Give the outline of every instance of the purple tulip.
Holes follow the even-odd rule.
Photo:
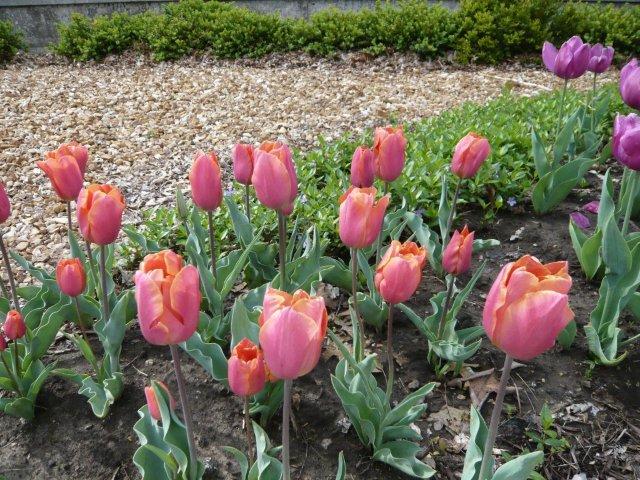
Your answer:
[[[633,59],[622,68],[620,75],[620,91],[623,101],[629,106],[638,110],[640,110],[640,66],[637,59]]]
[[[599,210],[599,201],[591,201],[582,207],[584,211],[594,214],[597,214]]]
[[[570,217],[577,226],[584,230],[589,228],[591,225],[590,221],[586,216],[581,213],[577,212],[570,213]]]
[[[612,148],[615,158],[621,163],[631,169],[636,171],[640,171],[640,116],[632,113],[626,116],[618,114],[614,122]]]
[[[566,80],[578,78],[586,72],[590,59],[590,48],[588,44],[583,43],[580,37],[575,36],[563,43],[559,50],[549,42],[544,43],[542,51],[542,57],[546,68],[557,76]]]
[[[599,74],[602,73],[608,69],[612,62],[614,50],[611,46],[605,47],[599,43],[598,43],[590,47],[590,58],[587,69],[592,72]]]

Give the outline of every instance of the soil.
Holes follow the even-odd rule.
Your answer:
[[[480,212],[465,212],[459,222],[468,221],[476,230],[476,238],[499,238],[502,246],[483,252],[489,264],[461,314],[460,323],[466,327],[480,322],[484,298],[501,266],[528,252],[536,255],[544,262],[569,259],[574,282],[570,297],[579,327],[576,342],[567,352],[558,347],[513,371],[513,384],[518,388],[505,399],[512,407],[509,416],[503,415],[497,446],[513,455],[535,447],[526,437],[525,431],[538,431],[537,416],[545,401],[556,415],[555,429],[571,443],[571,448],[551,455],[547,450],[543,474],[548,479],[570,479],[583,472],[590,479],[640,479],[640,347],[631,345],[628,356],[617,368],[592,367],[582,328],[597,300],[597,285],[585,281],[572,248],[567,227],[569,213],[597,197],[597,190],[587,188],[577,191],[549,216],[536,217],[527,205],[518,205],[488,222],[482,222]],[[148,345],[135,327],[127,333],[122,354],[126,378],[124,393],[105,420],[95,419],[84,398],[78,395],[73,385],[59,378],[49,378],[40,394],[36,419],[29,423],[6,416],[0,417],[0,472],[8,479],[130,479],[139,477],[131,459],[138,443],[132,428],[144,399],[143,388],[151,378],[165,378],[170,370],[169,350]],[[292,457],[293,479],[334,479],[339,451],[345,452],[349,479],[400,480],[408,477],[380,463],[370,461],[368,452],[359,442],[352,427],[345,435],[338,422],[346,417],[329,381],[337,361],[336,356],[324,355],[315,371],[294,383],[294,413],[298,428],[293,435]],[[238,466],[219,446],[230,445],[243,449],[241,401],[212,380],[199,365],[185,356],[184,369],[195,417],[198,451],[210,467],[206,479],[238,479]],[[455,422],[439,423],[429,416],[449,406],[468,414],[471,396],[467,385],[448,376],[427,399],[429,408],[417,425],[423,434],[424,460],[438,468],[436,478],[459,479],[464,456],[465,431]],[[395,388],[398,396],[436,378],[426,363],[426,342],[407,319],[398,312],[394,329],[398,382]],[[421,286],[410,305],[422,316],[430,309],[428,299],[443,287],[442,282],[427,271]],[[468,361],[474,372],[501,367],[504,356],[485,339],[482,349]],[[54,345],[59,353],[46,360],[57,360],[62,367],[87,368],[80,354],[63,341]],[[369,331],[370,349],[379,352],[384,362],[384,332]],[[276,414],[266,431],[279,444],[280,419]],[[620,326],[630,334],[636,334],[640,326],[632,324],[632,316],[624,314]],[[488,419],[494,400],[491,394],[481,410]],[[598,177],[590,173],[589,184],[599,185]],[[166,378],[172,390],[177,391],[173,376]],[[519,239],[509,240],[520,229]]]

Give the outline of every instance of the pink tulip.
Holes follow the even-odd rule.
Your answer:
[[[259,201],[267,207],[275,210],[285,215],[289,215],[293,210],[293,203],[297,195],[298,189],[297,178],[291,152],[288,146],[279,142],[263,142],[254,153],[254,168],[251,179]]]
[[[54,189],[60,198],[66,202],[76,200],[83,185],[83,174],[75,157],[69,154],[65,155],[56,151],[54,152],[48,152],[44,161],[37,162],[37,166],[43,170],[49,178]]]
[[[386,182],[391,182],[398,178],[402,172],[405,160],[405,153],[407,141],[404,135],[402,126],[395,128],[389,126],[384,128],[380,127],[376,128],[374,136],[374,145],[373,149],[375,157],[376,167],[376,174],[378,178]]]
[[[4,322],[2,326],[2,329],[7,338],[14,341],[21,338],[25,335],[26,331],[26,326],[22,316],[17,310],[10,310],[7,314]]]
[[[4,223],[9,217],[11,212],[11,206],[10,201],[6,192],[4,184],[0,181],[0,223]]]
[[[373,187],[365,188],[352,187],[340,197],[339,222],[339,232],[342,242],[347,246],[353,248],[364,248],[372,245],[378,237],[382,226],[386,209],[389,203],[389,194],[376,201],[377,190]]]
[[[138,308],[138,319],[143,335],[148,342],[155,345],[172,345],[181,343],[190,338],[197,328],[199,317],[201,297],[198,271],[193,265],[183,266],[183,258],[168,249],[160,252],[146,255],[134,277],[135,287],[135,295]]]
[[[442,257],[442,265],[445,271],[453,275],[459,275],[468,271],[471,265],[474,237],[474,232],[469,232],[468,228],[466,225],[461,232],[456,230],[444,251]]]
[[[259,320],[260,328],[259,339],[267,366],[272,375],[281,379],[294,379],[310,372],[318,363],[327,328],[328,317],[323,297],[317,296],[311,296],[302,290],[296,291],[293,295],[270,287],[265,294],[263,305],[263,310]]]
[[[62,144],[57,150],[51,152],[47,152],[46,156],[60,156],[69,155],[74,157],[83,176],[85,174],[89,156],[87,147],[75,141],[66,144]]]
[[[228,380],[230,388],[236,395],[244,397],[254,395],[262,390],[266,381],[266,375],[263,354],[259,347],[254,344],[247,338],[245,338],[236,345],[228,362]]]
[[[375,171],[376,167],[374,154],[372,150],[364,146],[359,146],[355,151],[352,158],[350,179],[353,186],[361,188],[367,188],[373,185],[375,177]]]
[[[529,360],[552,348],[557,337],[569,322],[575,317],[569,306],[568,293],[572,284],[572,280],[568,273],[568,265],[566,261],[555,262],[543,265],[537,258],[527,255],[517,261],[509,263],[502,268],[486,299],[483,315],[483,324],[487,334],[494,345],[512,357],[519,360]]]
[[[124,198],[118,189],[109,185],[92,184],[86,188],[82,189],[77,199],[77,217],[80,230],[84,238],[89,242],[100,245],[107,245],[115,241],[119,233],[121,225],[123,212],[125,207]]]
[[[61,259],[58,263],[56,269],[56,280],[59,288],[66,296],[75,297],[83,293],[86,287],[86,277],[84,268],[82,262],[77,258],[72,258],[70,259]]]
[[[390,304],[402,303],[409,299],[416,291],[420,283],[426,259],[426,252],[424,248],[419,247],[413,242],[401,243],[394,239],[377,267],[374,281],[378,291],[385,301]]]
[[[233,148],[232,153],[234,178],[240,183],[246,185],[250,185],[254,164],[254,147],[249,144],[236,144]]]
[[[153,419],[157,421],[161,421],[161,413],[158,401],[156,394],[152,386],[145,386],[144,391],[149,411],[149,412]],[[165,383],[160,381],[155,381],[156,385],[166,392],[169,399],[169,407],[171,411],[175,410],[176,406],[176,402],[169,389]]]
[[[214,211],[220,206],[223,197],[222,190],[221,173],[217,158],[214,152],[207,154],[199,150],[195,155],[195,159],[189,175],[189,179],[191,186],[193,202],[204,211]]]
[[[489,143],[487,139],[473,132],[470,132],[458,142],[455,148],[452,160],[451,167],[452,172],[460,178],[469,178],[473,177],[490,154],[491,150]]]

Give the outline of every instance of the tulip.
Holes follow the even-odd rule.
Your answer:
[[[56,279],[59,289],[66,295],[72,297],[76,297],[84,292],[86,285],[86,277],[84,268],[82,262],[77,258],[72,258],[70,259],[61,259],[58,263],[56,269]]]
[[[393,181],[399,177],[404,167],[406,145],[407,143],[402,126],[395,128],[389,126],[384,128],[380,127],[376,128],[374,136],[374,145],[373,149],[375,158],[376,174],[378,178],[388,183]]]
[[[509,263],[502,268],[486,299],[483,315],[483,324],[487,334],[493,344],[515,359],[526,361],[550,349],[554,344],[556,337],[575,316],[568,304],[568,293],[572,284],[572,280],[568,273],[568,263],[564,261],[544,264],[534,257],[527,255],[517,261]]]
[[[419,285],[426,259],[426,252],[424,248],[419,247],[413,242],[406,242],[402,244],[394,239],[376,269],[375,280],[376,288],[385,301],[390,304],[402,303],[409,299],[415,292]]]
[[[245,397],[255,395],[263,389],[266,379],[263,355],[259,347],[254,344],[247,338],[245,338],[235,346],[228,362],[228,380],[230,389],[238,396]]]
[[[582,206],[584,207],[581,207],[586,211],[593,214],[598,214],[599,210],[599,201],[592,201]]]
[[[640,65],[637,59],[633,59],[622,68],[620,75],[620,91],[623,101],[629,106],[637,110],[640,110]]]
[[[632,113],[626,116],[618,114],[614,120],[612,147],[613,153],[616,159],[625,166],[636,171],[640,171],[640,116]]]
[[[583,214],[579,212],[572,212],[570,215],[570,219],[579,227],[584,230],[590,228],[591,224],[590,220]]]
[[[352,157],[350,182],[353,186],[361,188],[367,188],[372,186],[374,182],[376,170],[376,166],[374,154],[372,150],[363,146],[358,146]]]
[[[232,153],[234,178],[240,183],[246,185],[250,185],[254,164],[254,147],[249,144],[236,144],[233,148]]]
[[[466,225],[461,232],[456,230],[444,251],[442,257],[442,265],[445,271],[453,275],[459,275],[464,273],[470,269],[473,248],[474,236],[474,232],[469,232],[468,228]]]
[[[587,70],[597,74],[602,73],[608,69],[612,62],[614,50],[611,46],[604,47],[600,42],[590,47],[590,57]]]
[[[6,192],[4,184],[0,182],[0,223],[4,223],[9,217],[11,212],[11,208],[10,201]]]
[[[3,335],[0,335],[0,352],[2,352],[6,350],[8,346],[7,342]],[[7,369],[8,371],[11,369]]]
[[[579,36],[575,36],[563,43],[559,50],[549,42],[544,42],[542,53],[542,58],[546,68],[557,76],[566,80],[578,78],[584,74],[587,70],[591,56],[591,50],[589,45],[584,43]]]
[[[490,144],[487,139],[473,132],[470,132],[458,142],[455,148],[451,164],[451,171],[459,178],[464,179],[473,177],[487,158],[491,152]]]
[[[358,249],[371,246],[379,235],[381,230],[386,209],[390,199],[388,194],[376,202],[376,195],[377,191],[375,187],[361,188],[351,186],[340,198],[339,221],[339,232],[342,242],[349,247]]]
[[[149,411],[153,419],[157,421],[161,421],[161,413],[157,397],[154,388],[151,386],[145,386],[144,391]],[[174,411],[176,407],[176,403],[169,389],[165,383],[160,381],[155,381],[155,384],[160,388],[165,391],[167,396],[169,399],[169,407],[171,411]]]
[[[60,154],[57,152],[48,152],[45,161],[41,161],[37,162],[38,167],[42,169],[48,176],[56,192],[61,199],[67,202],[75,200],[82,189],[83,181],[83,174],[75,157],[68,155]]]
[[[74,157],[83,176],[85,174],[89,156],[87,147],[75,141],[69,143],[60,145],[60,147],[56,150],[48,152],[44,155],[47,157],[63,156],[68,155]]]
[[[138,310],[138,318],[142,334],[149,343],[156,345],[174,345],[185,341],[190,338],[197,328],[199,317],[201,296],[198,270],[192,265],[184,266],[182,257],[169,250],[165,250],[160,252],[146,255],[134,277],[136,299]]]
[[[189,180],[191,185],[193,201],[200,209],[210,212],[216,210],[220,205],[223,197],[222,192],[221,173],[216,154],[212,152],[208,154],[198,151],[195,156],[195,159],[189,175]]]
[[[17,310],[10,310],[7,314],[2,329],[7,338],[14,341],[21,338],[25,335],[26,331],[26,326],[22,316]]]
[[[80,230],[84,238],[89,242],[103,246],[115,242],[121,227],[122,216],[125,206],[124,198],[118,189],[109,185],[92,184],[81,190],[77,200],[77,217]]]
[[[258,200],[267,207],[275,210],[284,215],[289,215],[293,210],[293,203],[296,197],[298,190],[297,178],[291,152],[288,146],[279,142],[263,142],[254,153],[254,166],[251,181],[254,186]]]

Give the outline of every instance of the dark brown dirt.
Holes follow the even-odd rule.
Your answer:
[[[502,246],[486,252],[487,268],[462,312],[460,322],[465,327],[480,322],[483,299],[501,266],[528,252],[545,261],[569,259],[574,283],[570,300],[580,326],[575,344],[568,352],[558,347],[513,371],[518,395],[508,394],[506,402],[514,406],[511,416],[503,418],[497,445],[513,455],[536,447],[526,439],[525,430],[536,430],[536,416],[545,401],[557,415],[556,423],[559,433],[571,443],[571,449],[551,455],[547,453],[543,474],[549,479],[571,479],[575,474],[586,473],[589,478],[640,479],[640,347],[632,345],[629,356],[618,368],[591,367],[582,328],[597,300],[597,285],[585,282],[572,248],[567,229],[568,214],[581,205],[598,197],[591,189],[579,190],[551,215],[536,218],[527,206],[519,206],[484,225],[473,211],[462,217],[477,229],[476,237],[500,239]],[[132,428],[137,418],[137,410],[144,402],[143,387],[152,378],[164,378],[169,370],[169,349],[148,346],[136,328],[126,334],[123,353],[126,378],[125,392],[105,420],[97,420],[74,386],[56,377],[47,381],[40,396],[36,419],[31,424],[6,416],[0,418],[0,472],[8,479],[130,479],[139,477],[131,459],[138,443]],[[337,422],[345,416],[329,381],[337,360],[333,357],[322,360],[314,372],[294,383],[294,393],[300,400],[294,410],[299,432],[293,434],[292,461],[295,479],[334,479],[339,451],[345,452],[350,479],[391,480],[409,478],[380,463],[372,462],[352,430],[343,435]],[[222,389],[193,361],[185,360],[185,371],[194,413],[199,454],[210,464],[207,479],[238,478],[238,467],[220,448],[223,444],[244,448],[240,400]],[[465,450],[455,453],[452,440],[458,432],[453,429],[437,429],[426,417],[447,405],[468,411],[470,403],[469,389],[451,384],[438,386],[428,399],[429,409],[418,425],[424,437],[422,444],[429,462],[435,462],[439,478],[455,479],[461,470]],[[426,363],[426,342],[402,315],[397,316],[395,337],[400,391],[416,381],[421,385],[436,378]],[[475,372],[501,366],[504,356],[485,340],[483,347],[470,361]],[[444,287],[429,271],[411,305],[420,314],[427,312],[431,295]],[[51,357],[62,366],[86,367],[80,355],[72,350]],[[371,349],[382,353],[384,333],[370,333]],[[270,436],[279,443],[279,416],[275,417],[267,429]],[[639,330],[627,314],[620,324],[632,334]],[[492,396],[481,411],[487,419],[492,405]],[[510,241],[510,237],[523,226],[519,241]],[[173,376],[167,377],[172,390],[176,390]],[[56,348],[64,351],[65,343],[57,343]]]

